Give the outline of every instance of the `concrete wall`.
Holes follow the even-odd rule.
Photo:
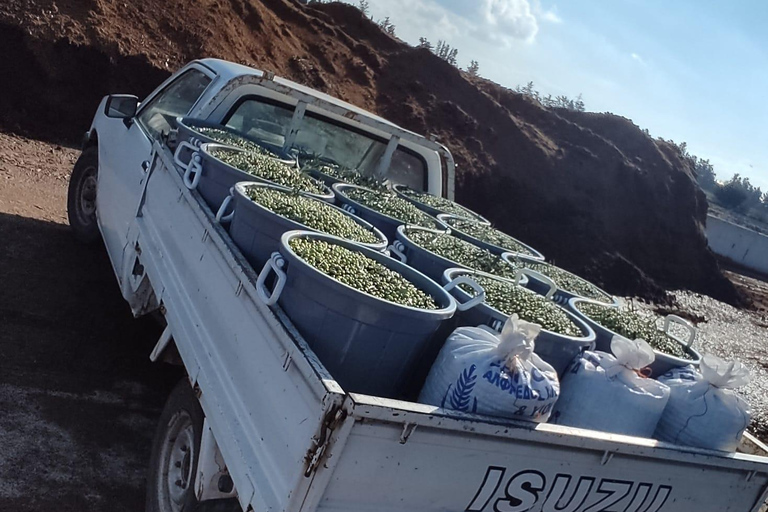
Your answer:
[[[712,216],[708,216],[706,231],[710,248],[717,254],[753,270],[768,274],[768,237],[752,230]]]

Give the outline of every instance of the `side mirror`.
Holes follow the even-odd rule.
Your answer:
[[[105,115],[110,118],[123,119],[126,123],[128,125],[130,121],[136,114],[139,103],[138,96],[122,94],[114,94],[109,96],[108,96],[105,107]]]

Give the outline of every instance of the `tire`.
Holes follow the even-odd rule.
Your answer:
[[[98,150],[97,146],[90,146],[83,151],[75,164],[69,182],[67,204],[68,220],[74,236],[80,242],[87,245],[94,245],[100,240],[100,234],[96,219],[96,190],[98,171]]]
[[[198,506],[194,488],[202,433],[204,415],[196,396],[185,378],[178,383],[171,393],[162,412],[154,439],[147,481],[146,512],[193,512]]]

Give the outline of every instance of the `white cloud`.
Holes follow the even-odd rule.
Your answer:
[[[556,12],[555,10],[544,11],[541,15],[541,19],[542,19],[548,22],[553,23],[559,24],[563,21]]]
[[[528,0],[483,0],[481,7],[483,16],[487,24],[500,30],[497,35],[503,40],[514,39],[524,40],[529,42],[533,41],[538,31],[538,22],[532,11],[531,5]]]
[[[631,58],[642,65],[646,65],[646,63],[644,59],[638,54],[633,52],[632,54],[631,52]]]
[[[541,0],[532,0],[532,4],[531,4],[533,12],[537,19],[550,23],[559,24],[563,22],[562,18],[559,16],[558,11],[556,6],[552,6],[552,8],[547,10],[543,8],[541,4]]]

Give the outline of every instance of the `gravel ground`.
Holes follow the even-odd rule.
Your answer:
[[[134,320],[120,293],[104,249],[79,246],[73,239],[66,223],[65,201],[67,180],[78,150],[0,133],[0,511],[17,512],[52,510],[59,512],[135,512],[144,508],[144,483],[155,425],[168,392],[181,375],[177,368],[149,363],[148,356],[161,331],[151,319]]]

